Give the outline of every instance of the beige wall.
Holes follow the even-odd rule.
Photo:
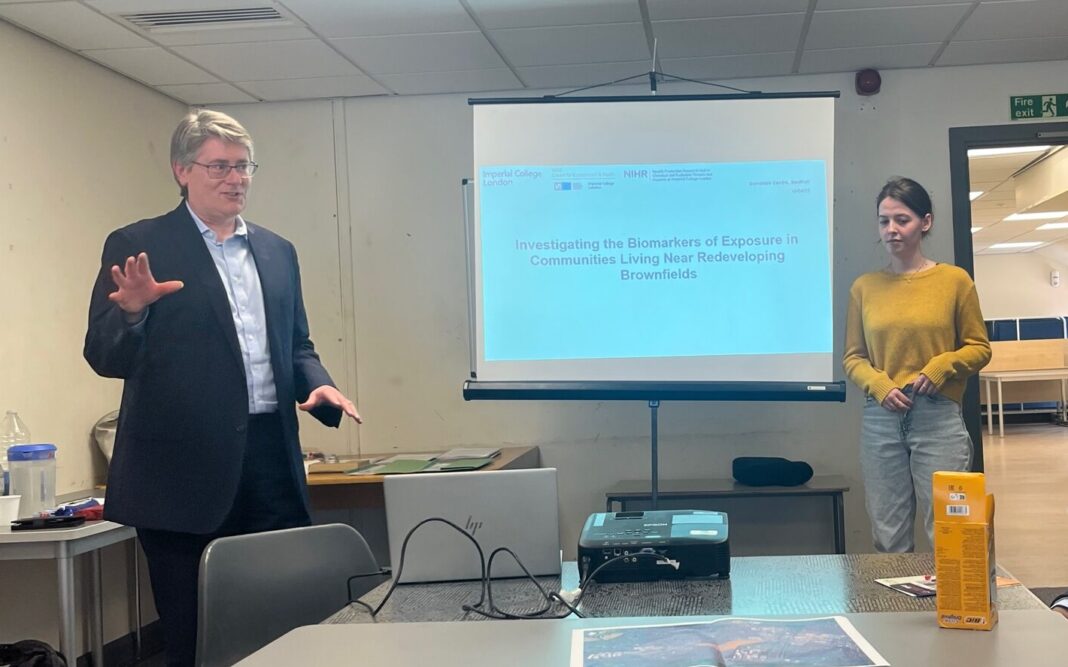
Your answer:
[[[102,479],[103,461],[90,442],[90,428],[100,416],[118,407],[121,383],[97,377],[81,357],[90,288],[95,277],[104,238],[111,229],[172,206],[178,197],[167,167],[169,134],[185,106],[0,21],[0,285],[4,286],[0,313],[0,410],[15,409],[29,426],[34,442],[52,442],[58,446],[58,493],[87,489]],[[51,562],[3,561],[0,570],[0,642],[36,637],[57,644],[55,567]],[[104,559],[107,594],[106,641],[127,633],[123,550],[107,549]]]
[[[1001,319],[1043,317],[1062,317],[1068,314],[1068,246],[1063,242],[1054,246],[1026,253],[998,255],[979,255],[975,257],[975,277],[984,319]],[[1060,273],[1061,282],[1058,287],[1051,286],[1050,273],[1055,270]]]

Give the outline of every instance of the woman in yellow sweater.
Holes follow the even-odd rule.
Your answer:
[[[934,534],[931,501],[933,472],[941,470],[966,471],[970,467],[972,444],[961,416],[960,403],[968,377],[987,365],[991,352],[974,283],[963,269],[926,258],[920,244],[933,225],[932,203],[924,187],[909,178],[895,178],[882,187],[877,199],[879,235],[891,258],[887,269],[862,275],[851,286],[843,364],[847,375],[865,393],[860,458],[865,484],[865,495],[876,550],[883,552],[914,551],[913,525],[917,510],[924,519],[929,539]]]

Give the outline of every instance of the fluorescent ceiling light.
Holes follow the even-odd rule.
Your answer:
[[[972,158],[998,156],[1043,152],[1052,147],[1048,145],[1042,145],[1040,146],[1024,146],[995,148],[973,149],[968,150],[968,157]]]
[[[980,227],[973,227],[975,226],[971,227],[971,233],[974,234],[984,228]]]
[[[1068,222],[1061,222],[1057,223],[1048,223],[1040,226],[1035,229],[1037,230],[1057,230],[1068,229]]]
[[[1066,217],[1068,217],[1068,211],[1054,211],[1050,212],[1018,213],[1011,214],[1002,220],[1004,221],[1024,221],[1051,220]]]
[[[974,201],[975,200],[984,194],[984,191],[971,191],[969,194],[970,201]]]
[[[1009,242],[1005,243],[992,244],[988,249],[1018,249],[1034,247],[1043,244],[1043,242]]]

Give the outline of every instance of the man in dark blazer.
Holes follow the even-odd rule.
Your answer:
[[[147,558],[156,604],[163,625],[170,664],[192,664],[195,659],[198,567],[205,545],[217,537],[310,524],[303,463],[298,440],[297,404],[327,426],[338,427],[343,413],[360,423],[355,406],[334,385],[310,341],[295,250],[288,241],[241,218],[255,165],[251,137],[239,123],[225,114],[202,110],[184,117],[172,137],[171,165],[184,200],[171,212],[126,226],[110,234],[104,245],[101,268],[92,294],[84,356],[98,374],[125,380],[107,491],[104,518],[136,527]]]

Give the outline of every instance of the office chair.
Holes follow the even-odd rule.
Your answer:
[[[379,572],[379,568],[365,540],[353,527],[343,524],[327,524],[221,538],[211,541],[202,556],[199,575],[197,663],[200,667],[231,665],[296,627],[319,623],[349,602],[348,579],[353,576]],[[362,577],[353,581],[353,595],[358,597],[381,581],[378,577]]]

